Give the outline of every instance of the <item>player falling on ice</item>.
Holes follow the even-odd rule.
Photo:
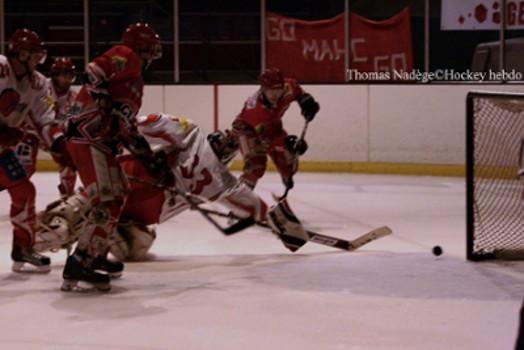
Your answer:
[[[267,165],[267,155],[272,159],[278,171],[287,190],[293,187],[293,174],[298,170],[298,162],[296,154],[301,155],[306,152],[308,146],[305,140],[292,135],[288,135],[283,126],[282,118],[292,102],[297,101],[301,109],[302,114],[307,123],[313,119],[319,110],[319,105],[312,96],[304,91],[294,79],[287,78],[277,69],[269,69],[260,75],[259,80],[261,86],[259,90],[245,102],[243,109],[233,122],[233,132],[238,138],[241,152],[243,156],[244,164],[241,180],[246,183],[249,187],[254,188],[258,180],[264,175]]]
[[[203,215],[207,210],[198,204],[218,203],[231,211],[236,218],[271,229],[288,249],[294,252],[309,240],[314,242],[349,251],[354,250],[367,243],[391,233],[390,228],[379,228],[363,235],[352,241],[347,241],[305,230],[287,204],[284,199],[268,210],[267,204],[247,186],[232,175],[227,168],[227,164],[237,153],[236,139],[228,132],[215,131],[206,137],[194,123],[187,119],[162,113],[137,117],[139,131],[145,136],[157,155],[153,160],[167,163],[177,180],[173,186],[166,187],[149,174],[138,159],[133,154],[119,157],[122,167],[130,182],[129,193],[116,229],[113,233],[111,241],[111,252],[120,260],[143,260],[156,235],[153,229],[147,226],[163,222],[189,208],[199,210]],[[45,211],[39,214],[39,226],[36,248],[42,251],[66,248],[75,243],[86,222],[91,206],[84,193],[79,193],[49,204]],[[213,215],[219,214],[213,210]],[[226,233],[222,228],[216,227]]]
[[[161,57],[161,49],[159,37],[150,25],[142,23],[129,25],[122,37],[122,44],[114,46],[88,64],[82,86],[70,111],[67,132],[68,141],[67,150],[74,163],[91,206],[86,224],[80,234],[77,246],[73,254],[68,257],[63,273],[62,291],[84,289],[77,283],[81,282],[100,291],[110,291],[110,279],[108,274],[97,272],[99,270],[114,274],[122,273],[123,264],[109,261],[106,257],[108,250],[108,238],[119,219],[126,194],[126,182],[116,157],[123,145],[137,156],[151,174],[168,181],[161,169],[154,168],[153,156],[146,142],[137,132],[134,124],[136,115],[142,103],[143,85],[142,70],[150,65],[152,61]]]
[[[272,226],[283,228],[273,230],[286,246],[294,252],[293,242],[289,243],[285,236],[294,235],[305,243],[308,239],[307,234],[295,223],[289,222],[289,217],[295,217],[289,209],[286,217],[282,212],[282,207],[278,205],[269,210],[267,204],[243,182],[236,179],[227,168],[227,163],[236,155],[238,148],[235,137],[228,132],[217,131],[205,136],[197,125],[190,120],[162,113],[137,118],[138,130],[147,140],[157,155],[156,160],[162,160],[168,164],[176,179],[175,186],[165,189],[144,169],[143,164],[132,155],[119,156],[122,167],[130,182],[129,193],[116,231],[112,240],[111,251],[119,260],[141,260],[155,237],[154,231],[146,226],[164,222],[174,216],[192,207],[195,202],[217,203],[231,211],[232,215],[241,220],[249,218],[257,222],[275,221]],[[79,231],[83,230],[83,222],[90,208],[84,194],[80,193],[67,199],[50,204],[45,212],[39,215],[41,222],[39,234],[38,246],[40,250],[59,249],[75,241]],[[297,225],[302,230],[296,231]]]
[[[13,226],[13,244],[11,257],[14,262],[12,269],[16,272],[32,271],[41,272],[50,272],[50,258],[37,254],[33,249],[35,229],[35,202],[36,190],[30,179],[35,167],[24,163],[32,156],[14,147],[24,136],[24,131],[29,131],[30,137],[36,144],[40,143],[59,157],[65,146],[63,135],[53,128],[54,112],[49,88],[45,77],[36,70],[37,65],[45,62],[46,52],[43,43],[36,33],[27,29],[19,29],[9,38],[7,57],[0,56],[0,190],[7,190],[11,198],[10,220]],[[36,152],[35,147],[29,152]]]

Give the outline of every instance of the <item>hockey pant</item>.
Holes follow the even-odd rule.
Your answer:
[[[13,244],[25,248],[31,248],[34,242],[35,226],[35,203],[36,191],[34,185],[30,180],[27,172],[22,163],[13,150],[7,149],[0,154],[0,189],[6,189],[11,197],[10,220],[13,226]]]
[[[267,156],[269,156],[275,165],[282,179],[283,183],[287,186],[291,181],[293,174],[298,170],[298,158],[289,152],[284,145],[284,140],[287,134],[284,130],[274,138],[268,146],[255,136],[247,135],[240,135],[239,138],[240,149],[244,159],[244,164],[243,173],[240,179],[250,187],[254,188],[259,179],[264,175],[267,167]]]

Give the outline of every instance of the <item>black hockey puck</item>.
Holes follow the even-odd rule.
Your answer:
[[[442,248],[441,247],[437,245],[438,246],[434,246],[432,250],[433,255],[438,256],[440,256],[443,252]]]

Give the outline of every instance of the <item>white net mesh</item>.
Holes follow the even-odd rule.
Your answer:
[[[524,259],[524,182],[517,177],[520,166],[520,153],[521,143],[524,136],[524,96],[508,95],[483,95],[473,97],[473,113],[469,117],[469,121],[472,125],[473,149],[467,149],[472,152],[473,168],[473,203],[467,203],[473,206],[473,221],[472,254],[480,256],[485,255],[492,255],[505,258]]]

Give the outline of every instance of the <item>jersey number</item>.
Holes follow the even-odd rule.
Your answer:
[[[197,181],[192,183],[192,188],[189,190],[194,194],[198,194],[202,193],[204,187],[212,182],[213,179],[211,174],[207,168],[203,168],[198,175],[199,175],[199,178],[195,180]],[[183,177],[188,179],[195,178],[194,172],[199,163],[199,159],[198,155],[195,155],[193,162],[190,167],[186,167],[182,166],[180,167],[181,171]]]

